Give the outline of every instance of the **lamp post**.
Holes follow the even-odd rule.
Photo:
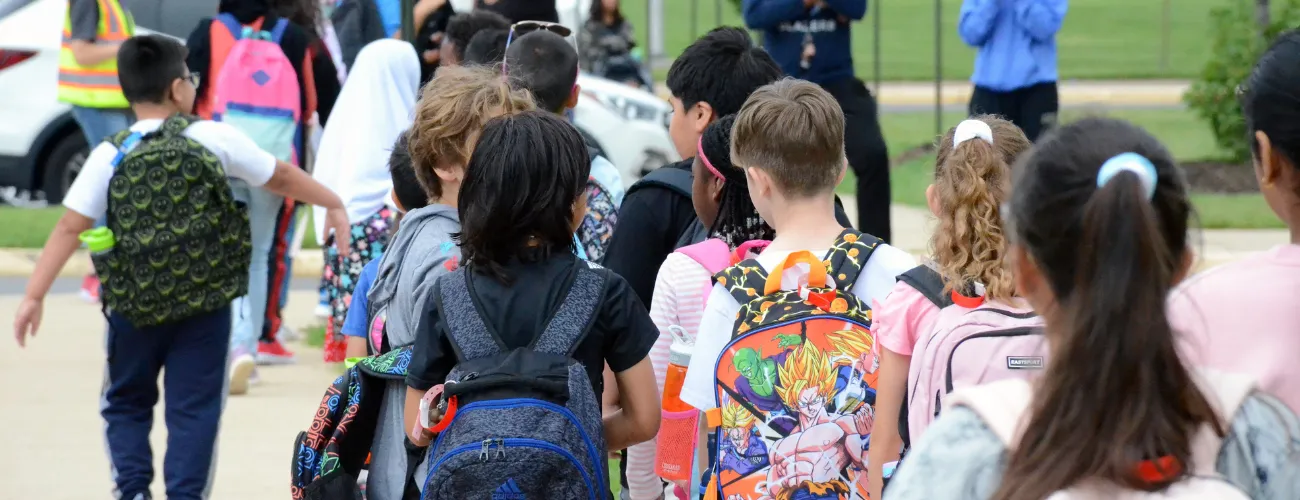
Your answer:
[[[400,32],[401,38],[409,43],[415,44],[416,30],[413,20],[413,9],[415,0],[400,0],[401,18],[401,25]]]

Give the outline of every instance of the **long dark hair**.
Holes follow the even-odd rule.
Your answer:
[[[1290,31],[1279,36],[1271,47],[1260,57],[1247,81],[1243,84],[1240,99],[1254,154],[1258,156],[1259,148],[1254,136],[1255,131],[1263,131],[1268,137],[1272,147],[1288,160],[1293,168],[1300,168],[1300,92],[1296,90],[1300,82],[1300,31]],[[1300,186],[1295,186],[1295,191],[1300,196]]]
[[[271,0],[272,6],[278,15],[286,18],[291,22],[298,25],[307,33],[313,43],[320,39],[319,25],[322,14],[319,0]]]
[[[541,111],[527,111],[516,115],[497,117],[486,124],[470,158],[458,196],[461,232],[454,236],[465,260],[471,267],[504,283],[510,283],[512,279],[505,271],[505,264],[516,259],[526,262],[544,260],[557,251],[574,252],[574,218],[575,203],[584,191],[590,171],[590,157],[582,137],[573,126],[555,114]]]
[[[588,20],[604,24],[605,9],[601,0],[592,0]],[[611,26],[616,27],[622,25],[625,20],[621,12],[621,1],[612,14],[614,22]]]
[[[776,233],[758,213],[749,195],[746,176],[743,170],[733,165],[730,157],[732,129],[736,119],[736,115],[728,115],[710,124],[702,135],[696,162],[706,160],[724,177],[723,189],[719,204],[717,216],[709,230],[711,237],[723,239],[732,248],[751,240],[772,240]]]
[[[1030,418],[1017,448],[1011,452],[1003,481],[993,499],[1041,499],[1082,479],[1096,478],[1146,492],[1163,489],[1191,470],[1192,436],[1202,424],[1210,424],[1221,437],[1225,427],[1180,357],[1164,305],[1186,249],[1190,206],[1181,174],[1168,151],[1146,131],[1127,122],[1094,117],[1072,123],[1040,140],[1017,167],[1006,223],[1013,242],[1023,246],[1054,294],[1057,309],[1048,325],[1054,355],[1036,390]],[[1126,151],[1143,156],[1154,166],[1157,182],[1151,199],[1137,174],[1123,170],[1098,188],[1098,170],[1109,159]],[[1170,455],[1181,465],[1181,470],[1169,470],[1167,480],[1151,483],[1138,476],[1138,462]]]

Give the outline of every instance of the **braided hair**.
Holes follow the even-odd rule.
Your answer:
[[[732,249],[749,240],[772,240],[775,236],[775,232],[759,215],[750,197],[745,172],[732,164],[730,156],[731,146],[731,132],[736,118],[734,114],[717,120],[708,126],[701,138],[697,155],[721,175],[724,180],[717,216],[709,229],[710,237],[723,239]]]

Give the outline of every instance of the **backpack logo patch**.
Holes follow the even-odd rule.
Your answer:
[[[517,485],[513,478],[508,478],[506,482],[502,484],[496,489],[492,495],[492,500],[525,500],[526,497]]]
[[[1006,359],[1006,365],[1008,369],[1018,370],[1023,369],[1042,369],[1044,366],[1044,358],[1041,356],[1008,356]]]
[[[262,70],[258,70],[251,76],[253,80],[256,84],[260,86],[264,86],[271,78],[266,72]]]

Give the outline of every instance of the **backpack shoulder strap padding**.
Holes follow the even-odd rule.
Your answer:
[[[1032,398],[1032,387],[1027,381],[1020,379],[1007,379],[987,384],[957,389],[949,399],[948,407],[956,405],[964,406],[975,412],[984,422],[987,427],[1010,449],[1014,449],[1022,426],[1022,420],[1027,415]]]
[[[278,45],[280,44],[288,24],[288,18],[280,17],[276,22],[271,32],[271,41]]]
[[[596,311],[600,305],[606,280],[598,265],[586,262],[578,262],[579,270],[562,303],[540,336],[536,338],[531,348],[536,351],[554,354],[562,354],[570,357],[585,337]]]
[[[712,238],[705,241],[680,248],[676,251],[685,255],[702,266],[712,275],[725,269],[731,264],[731,250],[722,239]]]
[[[714,282],[723,286],[739,304],[743,305],[762,295],[763,289],[768,277],[768,273],[756,259],[747,259],[725,269],[714,275]]]
[[[944,293],[945,287],[941,275],[934,269],[926,265],[919,265],[897,277],[897,280],[906,284],[919,292],[935,306],[943,308],[953,304],[951,294]]]
[[[876,237],[866,233],[859,232],[851,228],[846,228],[836,240],[826,257],[827,271],[835,282],[836,288],[846,292],[850,291],[874,251],[883,241]]]
[[[683,169],[671,167],[662,167],[654,170],[635,183],[627,190],[628,194],[645,187],[659,187],[667,189],[687,198],[692,197],[692,185],[693,181],[691,172]]]
[[[462,267],[456,271],[443,275],[437,282],[439,286],[437,300],[437,307],[447,327],[447,333],[459,361],[464,361],[492,356],[505,351],[505,346],[498,336],[489,329],[478,312],[470,292],[468,281],[468,267]]]

